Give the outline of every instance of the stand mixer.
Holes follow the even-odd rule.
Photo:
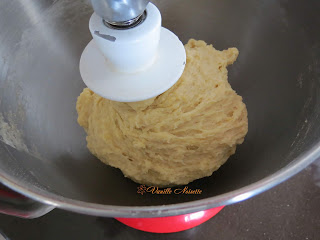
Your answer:
[[[155,5],[145,0],[92,0],[92,5],[95,12],[90,18],[89,27],[93,40],[88,44],[83,53],[80,60],[80,72],[83,80],[90,89],[99,95],[105,98],[116,101],[125,102],[133,102],[145,100],[159,95],[167,90],[177,82],[183,72],[186,61],[186,55],[184,47],[182,43],[175,34],[165,28],[161,27],[161,16],[159,11]]]
[[[85,86],[80,76],[92,90],[105,97],[119,101],[138,101],[156,96],[174,84],[183,70],[183,59],[177,60],[175,74],[168,74],[169,61],[164,64],[161,81],[157,81],[157,73],[147,80],[135,76],[149,73],[157,64],[157,56],[151,65],[155,51],[135,52],[134,61],[125,62],[125,54],[114,44],[130,42],[130,38],[121,38],[127,33],[140,29],[147,23],[149,8],[156,13],[156,9],[145,1],[121,1],[133,4],[131,15],[121,19],[115,18],[114,22],[107,17],[117,17],[108,13],[109,5],[120,1],[92,1],[96,13],[91,18],[98,28],[91,28],[95,40],[86,47],[92,37],[88,29],[88,23],[92,13],[92,7],[89,0],[25,0],[21,1],[1,0],[0,8],[0,182],[13,190],[29,198],[28,204],[17,207],[17,200],[7,193],[8,201],[0,201],[0,212],[28,218],[38,217],[55,208],[91,215],[105,217],[135,219],[161,218],[168,222],[167,217],[195,214],[182,219],[201,221],[208,209],[218,209],[223,206],[242,201],[269,189],[299,172],[320,156],[320,84],[319,77],[320,61],[319,2],[312,0],[269,1],[259,0],[238,1],[234,0],[153,0],[163,15],[163,25],[175,32],[185,44],[192,37],[211,43],[219,50],[232,46],[237,47],[240,53],[237,63],[229,69],[230,83],[247,104],[250,129],[245,141],[234,156],[217,172],[210,177],[192,182],[188,187],[192,189],[201,188],[202,195],[157,196],[152,194],[139,195],[136,190],[139,185],[126,178],[118,171],[99,162],[87,149],[85,132],[77,124],[76,99]],[[147,88],[149,82],[167,81],[167,85]],[[128,44],[125,53],[134,52],[135,48]],[[113,84],[117,76],[119,80],[118,90]],[[79,75],[79,58],[84,64]],[[122,5],[117,4],[112,7],[112,13]],[[139,39],[143,42],[148,36],[141,34]],[[100,81],[97,88],[89,81]],[[158,57],[161,53],[161,40],[159,40]],[[150,42],[149,49],[156,48],[156,44]],[[157,29],[162,33],[157,15]],[[120,30],[127,23],[133,27]],[[100,72],[91,73],[92,68]]]

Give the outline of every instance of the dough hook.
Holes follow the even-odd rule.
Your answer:
[[[186,63],[186,55],[184,47],[182,43],[176,35],[167,29],[161,27],[161,14],[157,7],[153,4],[146,0],[92,0],[92,5],[95,11],[91,17],[89,23],[89,27],[93,40],[87,45],[82,54],[80,61],[80,72],[83,80],[90,89],[99,95],[105,98],[116,101],[125,102],[135,102],[145,100],[160,95],[174,85],[178,80],[182,74]]]

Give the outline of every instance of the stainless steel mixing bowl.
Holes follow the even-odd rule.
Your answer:
[[[86,147],[85,132],[77,123],[77,115],[75,107],[77,97],[85,86],[79,74],[79,59],[82,51],[91,38],[88,28],[89,18],[93,11],[88,0],[0,0],[0,140],[0,181],[8,187],[46,205],[32,205],[38,210],[37,216],[55,207],[87,214],[117,217],[149,217],[174,215],[197,211],[241,201],[268,189],[285,180],[303,169],[320,155],[320,16],[320,2],[316,0],[248,0],[244,1],[228,0],[164,0],[154,1],[162,13],[164,26],[176,33],[185,44],[189,38],[202,39],[220,49],[236,46],[241,52],[236,63],[229,68],[229,79],[232,86],[243,98],[249,112],[249,131],[245,141],[224,166],[210,177],[195,181],[188,185],[190,189],[202,189],[202,195],[169,195],[137,194],[137,184],[124,177],[119,170],[106,166],[89,153]]]

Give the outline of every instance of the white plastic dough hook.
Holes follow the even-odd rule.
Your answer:
[[[80,71],[83,81],[92,91],[105,98],[116,101],[123,102],[135,102],[145,100],[160,95],[174,85],[178,80],[182,74],[186,63],[186,55],[184,47],[182,43],[175,34],[161,26],[161,14],[155,5],[145,0],[91,0],[95,11],[91,17],[89,23],[89,28],[92,35],[93,39],[86,47],[83,52],[80,61]]]

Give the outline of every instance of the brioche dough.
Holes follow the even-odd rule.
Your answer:
[[[235,47],[222,51],[215,50],[211,45],[207,45],[204,41],[197,41],[191,39],[185,47],[187,56],[186,66],[183,74],[178,82],[166,92],[155,98],[140,102],[132,103],[123,103],[111,101],[103,98],[85,88],[77,100],[78,122],[87,132],[87,145],[90,151],[103,162],[114,167],[121,169],[124,175],[141,184],[164,186],[186,184],[196,179],[209,176],[221,166],[236,151],[236,145],[242,143],[248,129],[247,111],[241,96],[237,95],[228,82],[228,73],[226,67],[234,62],[238,55],[238,51]]]

